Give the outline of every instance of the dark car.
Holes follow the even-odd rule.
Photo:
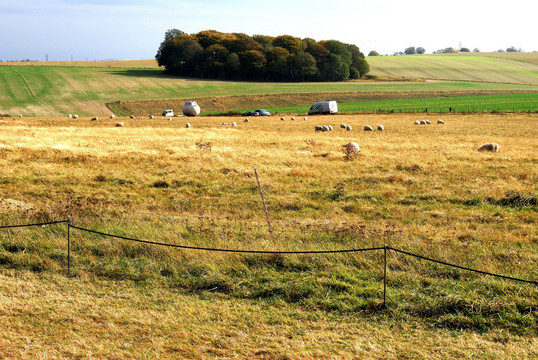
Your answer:
[[[263,109],[259,109],[255,110],[251,110],[244,113],[243,112],[243,116],[259,116],[257,115],[265,116],[269,116],[271,115],[267,110]]]

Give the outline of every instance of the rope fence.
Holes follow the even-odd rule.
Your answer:
[[[175,248],[191,250],[215,252],[252,254],[282,254],[280,255],[299,254],[307,255],[320,254],[355,253],[359,252],[378,251],[384,250],[383,287],[383,306],[386,307],[387,279],[387,255],[388,251],[392,251],[422,260],[446,266],[480,274],[517,282],[538,285],[538,281],[517,278],[462,266],[430,258],[385,245],[381,247],[342,249],[332,250],[300,250],[296,251],[284,250],[257,250],[235,249],[216,248],[174,244],[165,243],[145,240],[102,232],[73,225],[71,220],[63,220],[40,223],[0,226],[0,229],[4,229],[43,226],[67,223],[67,248],[68,252],[67,257],[68,267],[67,272],[69,277],[71,273],[71,228],[84,232],[138,243]]]

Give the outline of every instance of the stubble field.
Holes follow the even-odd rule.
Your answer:
[[[444,115],[445,125],[435,124],[439,117],[428,116],[434,125],[412,125],[425,115],[382,115],[313,117],[282,121],[277,117],[233,118],[116,119],[8,118],[0,119],[0,225],[71,219],[76,226],[147,240],[195,246],[257,250],[327,250],[389,246],[463,266],[530,280],[538,279],[537,185],[538,181],[536,115]],[[15,358],[313,358],[531,358],[537,356],[538,291],[536,285],[512,282],[427,263],[393,252],[389,252],[387,308],[383,309],[383,252],[322,255],[240,255],[160,248],[72,230],[72,276],[66,276],[66,228],[63,224],[36,228],[0,230],[0,357]],[[257,168],[274,232],[269,235],[253,169]],[[345,160],[341,147],[352,140],[362,147],[358,158]],[[500,143],[499,153],[480,153],[475,150],[487,141]],[[314,125],[333,125],[334,132],[314,133]],[[363,132],[363,125],[385,125],[385,131]],[[353,127],[351,133],[338,128],[342,122]],[[126,127],[113,127],[117,121],[123,121]]]

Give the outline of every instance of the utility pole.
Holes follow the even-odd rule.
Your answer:
[[[48,53],[46,53],[46,62],[48,62]]]

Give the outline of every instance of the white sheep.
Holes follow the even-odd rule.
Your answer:
[[[346,128],[346,124],[340,124],[340,128],[346,129],[344,128]]]
[[[384,126],[382,125],[378,125],[377,128],[378,131],[384,131]]]
[[[237,127],[237,123],[235,122],[233,122],[232,125],[232,127]]]
[[[191,124],[187,122],[185,125],[186,128],[190,128],[191,126]]]
[[[295,121],[295,118],[293,117],[292,116],[290,120],[292,121]]]
[[[333,131],[333,127],[330,125],[328,125],[329,131]]]
[[[432,124],[430,120],[424,120],[426,124]]]
[[[73,115],[74,120],[75,119],[78,119],[79,118],[78,114],[77,114]]]
[[[305,120],[306,122],[307,118],[306,116],[302,118],[304,119],[302,120]]]
[[[477,151],[482,152],[480,151],[498,152],[500,147],[499,144],[495,143],[489,143],[482,145]]]
[[[169,117],[169,121],[172,121],[174,119],[171,117]]]
[[[19,117],[22,118],[24,116],[21,114],[19,114]]]
[[[155,116],[154,115],[150,115],[149,117],[150,119],[154,119]]]
[[[124,127],[124,122],[119,122],[115,124],[115,127]]]
[[[427,124],[426,120],[420,120],[420,125],[426,125]]]
[[[325,132],[329,131],[329,127],[325,125],[323,126],[322,127],[322,131]]]
[[[90,119],[92,120],[90,121],[98,121],[98,117],[94,117]]]
[[[418,120],[417,119],[414,123],[414,125],[419,125],[422,123]]]
[[[133,119],[136,117],[134,115],[130,115],[130,118]]]
[[[249,122],[249,119],[247,118],[243,121],[245,122]]]
[[[281,121],[285,121],[285,118],[283,117],[280,118]]]
[[[323,126],[317,125],[315,125],[315,131],[323,131]]]
[[[346,160],[347,159],[351,159],[359,155],[360,149],[359,145],[355,142],[351,142],[342,146],[342,149],[345,155]]]
[[[72,118],[73,117],[72,114],[68,114],[68,118]]]
[[[437,122],[437,124],[444,124],[446,123],[442,120],[440,118]]]
[[[371,126],[367,125],[365,126],[364,127],[364,131],[373,131],[373,128]]]
[[[111,117],[109,118],[114,119],[115,117],[115,115],[113,114],[109,116]]]
[[[351,131],[352,129],[351,125],[347,125],[346,128],[347,131]]]

